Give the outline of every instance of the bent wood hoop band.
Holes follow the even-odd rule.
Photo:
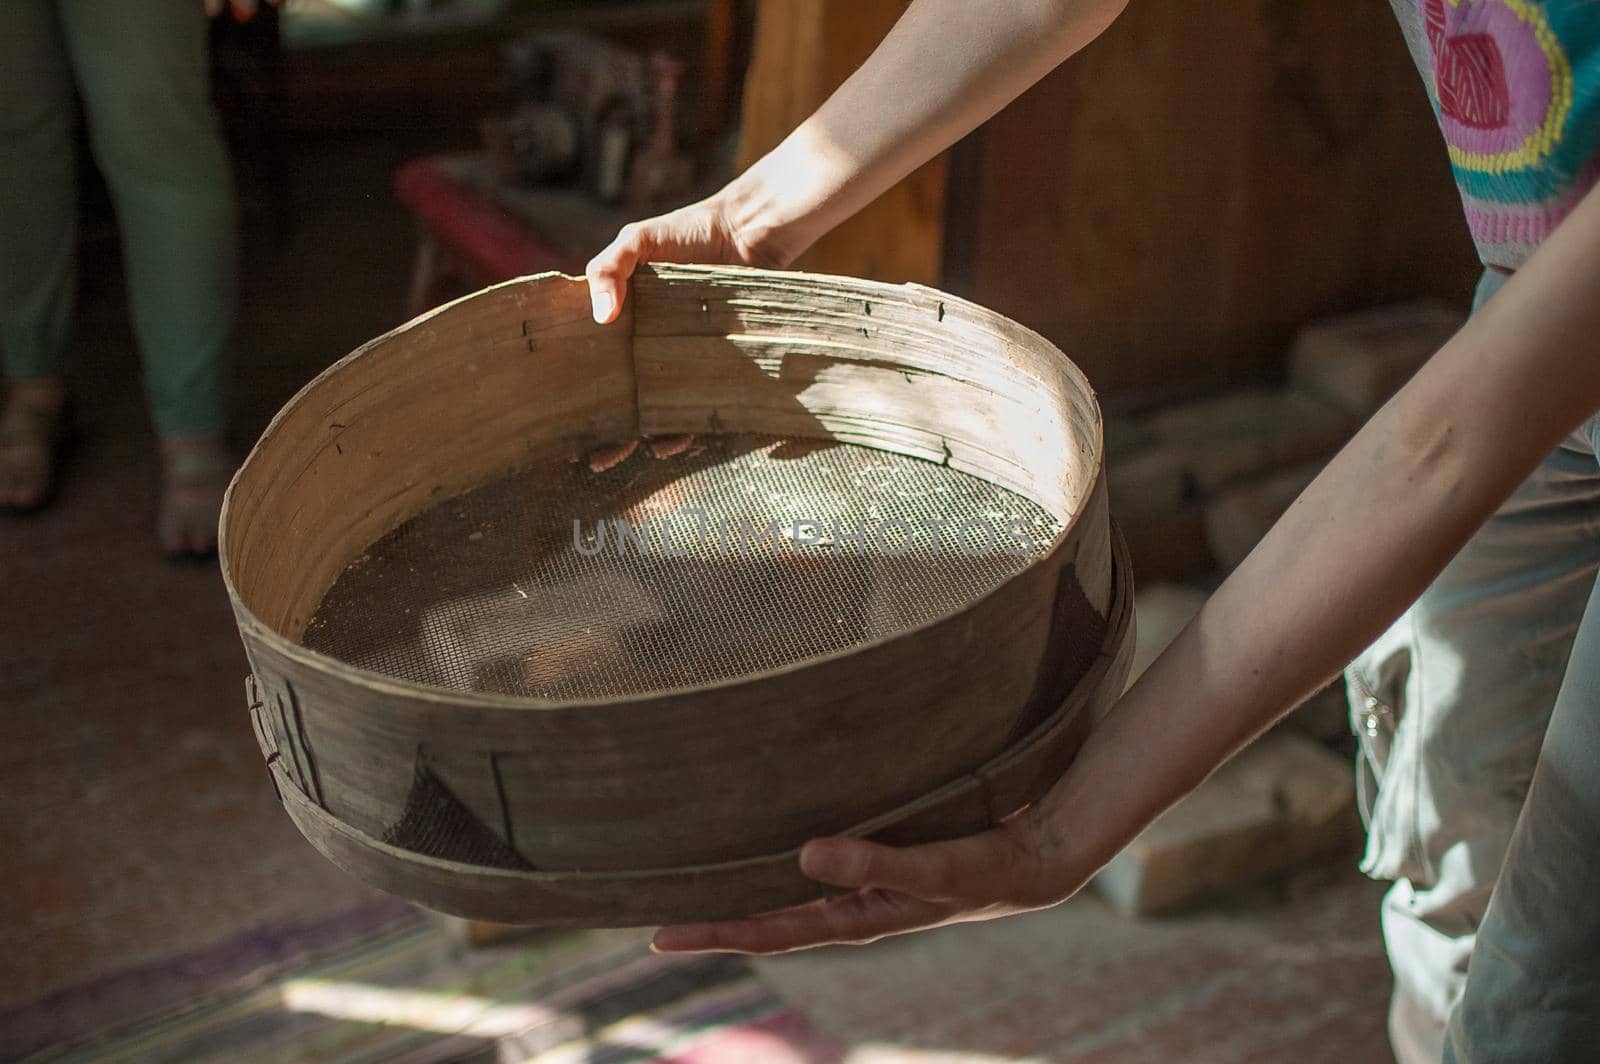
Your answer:
[[[330,815],[298,788],[282,756],[277,758],[262,739],[280,796],[299,829],[322,854],[354,876],[437,910],[476,919],[508,923],[536,921],[547,927],[639,926],[736,917],[795,904],[822,896],[826,888],[800,874],[797,848],[744,860],[685,867],[616,872],[530,872],[482,867],[426,857],[385,844]],[[1118,535],[1114,540],[1115,582],[1106,642],[1090,668],[1052,714],[1022,740],[972,772],[900,808],[836,833],[898,844],[949,838],[984,830],[1039,798],[1067,768],[1093,722],[1119,697],[1132,657],[1133,595],[1125,546]]]
[[[525,923],[608,924],[721,915],[767,907],[798,892],[790,851],[810,836],[856,830],[899,842],[964,833],[1028,799],[934,800],[962,780],[1000,780],[993,767],[1064,704],[1099,705],[1117,694],[1125,665],[1127,564],[1114,561],[1101,458],[1101,422],[1091,389],[1068,359],[1041,337],[987,310],[928,288],[737,268],[654,266],[640,271],[620,322],[594,326],[582,281],[550,275],[505,283],[441,308],[359,349],[311,381],[273,420],[229,487],[221,528],[222,568],[253,675],[252,719],[283,799],[303,832],[329,857],[379,886],[461,915]],[[378,538],[435,503],[544,460],[643,435],[744,432],[850,442],[936,461],[1030,497],[1059,520],[1062,530],[1034,561],[984,594],[932,621],[840,651],[730,680],[618,699],[559,702],[422,686],[354,668],[300,645],[308,621],[341,570]],[[510,868],[423,854],[388,844],[423,773],[509,858]]]

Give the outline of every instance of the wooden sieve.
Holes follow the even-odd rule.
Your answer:
[[[1106,514],[1100,419],[1091,389],[1068,359],[1041,337],[987,310],[927,288],[749,269],[656,265],[639,271],[622,320],[596,327],[582,282],[554,274],[504,283],[436,310],[348,355],[310,383],[274,419],[231,484],[221,526],[223,571],[250,662],[250,714],[280,796],[301,830],[322,853],[366,881],[434,908],[473,918],[553,926],[619,926],[734,916],[816,897],[822,888],[799,875],[794,850],[813,835],[852,832],[902,844],[980,830],[1037,797],[1069,761],[1094,715],[1120,693],[1131,645],[1131,574]]]

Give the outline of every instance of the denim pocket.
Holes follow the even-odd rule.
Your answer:
[[[1395,725],[1395,715],[1392,707],[1378,698],[1359,670],[1353,664],[1345,673],[1350,711],[1350,726],[1358,742],[1356,765],[1356,797],[1363,824],[1370,829],[1377,792],[1392,748]]]
[[[1373,878],[1393,879],[1410,874],[1413,855],[1417,853],[1417,766],[1403,727],[1406,689],[1412,662],[1407,619],[1403,620],[1346,669],[1351,728],[1358,741],[1356,784],[1358,807],[1369,834],[1361,870]]]

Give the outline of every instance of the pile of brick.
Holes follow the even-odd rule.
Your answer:
[[[1463,323],[1460,312],[1430,300],[1333,319],[1304,329],[1294,343],[1287,387],[1252,389],[1159,409],[1136,418],[1107,418],[1106,447],[1112,510],[1133,550],[1135,572],[1145,579],[1188,579],[1235,567],[1337,449]]]
[[[1129,541],[1138,586],[1135,678],[1199,611],[1209,589],[1241,561],[1341,446],[1463,322],[1459,310],[1430,300],[1335,318],[1303,329],[1293,348],[1287,387],[1249,390],[1163,408],[1136,418],[1107,419],[1106,450],[1112,512]],[[1282,875],[1316,859],[1348,851],[1357,835],[1342,684],[1321,692],[1164,815],[1109,865],[1095,881],[1102,894],[1129,915],[1171,911]]]

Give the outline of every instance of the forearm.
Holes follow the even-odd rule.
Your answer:
[[[1600,403],[1600,201],[1593,192],[1524,269],[1385,406],[1312,484],[1091,737],[1073,767],[1041,804],[1042,821],[1061,830],[1052,841],[1068,864],[1097,868],[1143,825],[1205,778],[1214,767],[1333,676],[1404,610],[1536,464]]]
[[[975,128],[1105,29],[1127,0],[915,0],[867,62],[812,116],[722,193],[734,224],[752,243],[772,248],[762,260],[787,261],[923,163]]]

